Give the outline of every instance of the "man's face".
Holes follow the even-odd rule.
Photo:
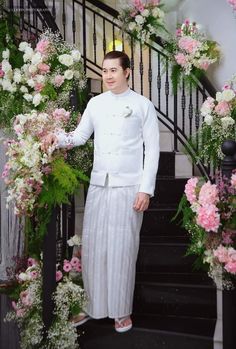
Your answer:
[[[103,81],[108,90],[112,91],[114,93],[120,93],[124,92],[127,88],[128,87],[127,78],[129,74],[130,69],[123,70],[122,65],[121,67],[119,58],[115,58],[117,59],[107,59],[103,61],[103,65],[102,76]]]

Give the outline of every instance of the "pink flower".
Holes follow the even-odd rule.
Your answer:
[[[232,274],[236,274],[236,261],[232,261],[231,263],[231,261],[227,263],[224,267],[226,271]]]
[[[151,2],[153,6],[155,6],[159,5],[160,1],[161,0],[152,0]]]
[[[223,90],[227,90],[232,88],[231,87],[229,84],[225,84],[223,87]]]
[[[230,108],[229,104],[225,101],[220,101],[215,108],[216,113],[220,115],[221,116],[227,116],[230,112]]]
[[[55,119],[61,121],[59,120],[64,121],[68,121],[68,120],[70,116],[70,112],[68,112],[63,108],[58,108],[52,113],[54,114],[52,114]]]
[[[208,204],[204,206],[200,206],[197,210],[197,217],[196,221],[198,225],[199,225],[203,228],[208,232],[212,231],[216,233],[220,225],[220,216],[218,212],[218,208],[214,205],[212,204]]]
[[[224,231],[223,233],[222,231],[222,235],[223,243],[227,245],[234,243],[233,242],[232,237],[232,233],[229,231]]]
[[[61,271],[59,270],[57,271],[56,272],[56,282],[58,282],[62,279],[63,275]]]
[[[214,256],[218,259],[220,263],[227,263],[228,261],[228,252],[227,247],[226,249],[223,245],[219,245],[217,249],[213,251]]]
[[[48,40],[42,39],[44,40],[40,40],[37,44],[36,47],[36,51],[40,52],[42,54],[46,54],[48,50],[50,43]]]
[[[79,265],[80,263],[80,262],[79,258],[75,257],[73,257],[70,262],[73,268],[74,267],[75,267]]]
[[[187,27],[190,23],[189,19],[185,19],[184,22],[184,23]]]
[[[180,37],[182,32],[181,28],[177,28],[176,30],[176,34],[177,38],[179,35]]]
[[[30,275],[32,279],[37,279],[39,275],[37,271],[33,271],[29,273],[31,274]]]
[[[185,66],[187,62],[187,58],[183,53],[179,53],[174,56],[176,60],[177,63],[182,66]]]
[[[60,75],[56,75],[54,79],[54,83],[56,87],[60,87],[64,82],[64,76]]]
[[[200,42],[197,40],[187,36],[180,38],[178,44],[181,50],[182,49],[186,51],[186,52],[191,54],[196,52],[199,47],[201,46],[201,42]]]
[[[5,74],[5,73],[1,68],[0,70],[0,78],[2,78]]]
[[[38,265],[38,261],[36,259],[32,258],[28,258],[27,262],[27,266],[30,267],[36,265]]]
[[[34,90],[38,92],[41,92],[44,86],[42,83],[36,83],[34,87]]]
[[[16,312],[16,316],[19,317],[23,317],[25,313],[25,309],[17,309]]]
[[[39,69],[41,74],[47,74],[50,70],[50,66],[48,64],[44,63],[39,63],[38,65],[38,69]]]
[[[32,304],[32,300],[30,296],[28,291],[22,291],[20,294],[20,298],[23,305],[27,307],[31,306]]]
[[[81,264],[79,264],[75,267],[75,271],[79,272],[79,274],[82,270]]]
[[[131,17],[135,17],[137,13],[137,11],[135,10],[131,12],[130,15]]]
[[[199,62],[199,68],[206,71],[208,68],[210,64],[209,60],[205,59],[200,59]]]
[[[65,260],[64,261],[63,269],[66,273],[67,272],[71,271],[72,267],[72,266],[69,261]]]
[[[199,195],[199,200],[198,200],[201,205],[214,204],[215,204],[219,201],[218,192],[217,186],[215,184],[211,184],[209,180],[208,182],[203,184],[200,190]]]
[[[11,301],[13,302],[11,303],[14,310],[16,311],[17,309],[17,305],[15,301]]]
[[[138,8],[138,9],[140,12],[144,11],[145,8],[143,4],[140,4]]]
[[[231,185],[234,187],[236,187],[236,173],[233,173],[231,177]]]
[[[184,191],[186,195],[187,199],[190,203],[191,204],[195,203],[197,199],[196,196],[196,187],[198,182],[198,178],[197,177],[193,177],[188,180],[185,186],[185,191]]]

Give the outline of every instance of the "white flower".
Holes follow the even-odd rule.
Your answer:
[[[206,116],[205,114],[204,121],[205,123],[210,126],[212,124],[213,120],[213,116],[209,114],[207,114]]]
[[[29,275],[26,273],[21,272],[18,276],[18,278],[22,281],[26,281],[30,280],[30,275]]]
[[[2,52],[2,58],[5,59],[9,59],[10,53],[9,49],[8,48]]]
[[[3,79],[2,84],[2,86],[3,90],[8,91],[10,92],[11,90],[12,85],[10,81],[7,79]]]
[[[142,12],[142,16],[144,17],[148,17],[150,13],[148,9],[144,9]]]
[[[75,70],[73,73],[73,76],[78,79],[82,78],[81,77],[81,74],[79,70]]]
[[[60,63],[69,67],[69,66],[73,65],[74,61],[73,63],[73,59],[71,55],[67,54],[63,54],[59,56],[58,59]]]
[[[21,86],[20,89],[21,92],[24,93],[28,93],[28,88],[25,86]]]
[[[70,246],[79,246],[81,245],[81,241],[80,237],[76,234],[75,235],[68,240],[67,239],[67,244]]]
[[[27,82],[28,86],[32,87],[33,89],[35,85],[35,81],[31,78],[32,79],[28,79]]]
[[[25,52],[26,48],[31,46],[30,45],[30,44],[26,42],[21,42],[19,45],[19,51],[24,52]]]
[[[25,62],[30,61],[32,58],[34,54],[34,52],[32,48],[30,47],[26,47],[25,52],[23,56],[24,63]]]
[[[72,50],[71,53],[72,59],[73,57],[74,62],[79,62],[81,58],[81,54],[79,50]]]
[[[38,52],[34,54],[31,60],[31,61],[33,65],[36,65],[42,62],[42,56],[40,52]]]
[[[22,76],[19,69],[15,69],[13,79],[16,83],[20,83],[22,80]]]
[[[73,71],[71,70],[66,70],[64,73],[64,75],[65,79],[70,80],[73,78]]]
[[[220,102],[221,101],[223,100],[223,97],[221,92],[217,92],[216,95],[216,101]]]
[[[36,65],[31,64],[31,66],[30,64],[28,68],[27,66],[29,72],[32,74],[36,73],[38,69]]]
[[[138,15],[136,16],[135,17],[135,21],[138,22],[136,23],[140,25],[144,23],[145,20],[144,17],[140,16],[142,15]]]
[[[153,17],[157,18],[160,17],[162,16],[160,15],[164,16],[164,13],[160,13],[164,11],[162,11],[157,7],[156,7],[152,9],[152,13]]]
[[[136,23],[134,22],[130,22],[128,26],[128,28],[132,33],[133,29],[134,31],[136,27]]]
[[[228,116],[221,118],[221,122],[223,127],[226,128],[227,128],[232,125],[234,125],[235,121],[234,123],[234,119],[229,116]]]
[[[32,103],[36,106],[38,106],[42,100],[43,97],[42,96],[40,93],[38,93],[34,95]]]
[[[37,83],[45,83],[46,77],[45,75],[41,75],[39,74],[35,76],[34,79],[35,79]]]
[[[23,97],[26,101],[31,102],[33,100],[33,96],[31,94],[25,93],[23,96]]]
[[[232,100],[235,96],[235,92],[233,90],[229,89],[225,89],[222,93],[222,97],[224,101],[228,102]]]
[[[4,60],[0,63],[2,64],[2,69],[5,73],[9,73],[7,72],[12,71],[12,67],[10,63],[6,60]]]

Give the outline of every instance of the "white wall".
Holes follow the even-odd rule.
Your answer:
[[[232,10],[231,6],[227,2],[227,0],[185,0],[180,5],[177,12],[177,17],[180,22],[187,18],[200,24],[203,30],[210,39],[217,41],[221,48],[223,55],[220,63],[209,68],[207,74],[210,80],[217,89],[220,89],[226,80],[230,79],[232,75],[236,73],[236,17]]]

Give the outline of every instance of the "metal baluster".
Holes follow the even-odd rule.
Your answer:
[[[198,151],[199,147],[199,135],[198,133],[200,125],[200,119],[199,102],[199,90],[197,87],[196,92],[196,105],[195,120],[196,136],[196,148]]]
[[[193,132],[191,131],[193,131],[192,128],[193,114],[193,110],[192,95],[192,83],[190,83],[190,87],[188,88],[190,88],[189,99],[189,136],[191,137]]]
[[[106,34],[105,36],[106,30],[105,20],[103,17],[103,47],[104,57],[106,53]]]
[[[178,93],[177,91],[175,95],[174,93],[174,100],[173,98],[174,102],[174,151],[178,152],[178,136],[177,138],[178,132],[177,128],[178,118]]]
[[[28,21],[27,34],[27,39],[30,40],[31,38],[32,31],[31,30],[31,16],[30,5],[29,0],[28,0],[27,5],[27,17]]]
[[[158,61],[158,68],[157,83],[158,99],[158,108],[161,109],[161,66],[160,61],[161,63],[160,54],[158,51],[158,57],[157,55]]]
[[[96,50],[97,41],[96,32],[96,15],[94,11],[93,16],[93,25],[94,23],[93,28],[94,28],[93,35],[93,41],[94,57],[94,61],[95,65],[97,63]]]
[[[148,73],[149,89],[149,99],[152,100],[152,61],[151,52],[151,48],[149,48],[149,64]]]
[[[83,9],[82,13],[83,19],[83,50],[84,66],[84,71],[86,74],[86,69],[87,59],[86,54],[87,56],[86,45],[86,9],[85,4],[86,6],[86,2],[87,1],[83,0]]]
[[[72,24],[73,40],[73,44],[75,44],[76,40],[76,28],[75,13],[75,1],[73,0],[72,5],[72,9],[73,15]]]
[[[144,72],[143,67],[143,54],[142,45],[140,42],[140,61],[139,68],[140,74],[141,94],[143,94],[143,70]]]
[[[182,116],[182,130],[185,135],[185,115],[186,103],[185,86],[185,81],[183,77],[182,82],[182,93],[181,100]]]
[[[63,37],[65,41],[66,39],[66,19],[65,4],[65,0],[63,0],[63,9],[62,16],[63,32]]]
[[[23,39],[24,23],[24,0],[20,0],[20,12],[19,25],[21,40]]]
[[[170,116],[169,115],[169,90],[170,92],[169,85],[169,67],[168,60],[166,57],[166,68],[165,66],[166,73],[165,88],[166,104],[166,117]]]
[[[113,23],[112,27],[112,31],[113,45],[113,50],[115,50],[115,27]]]
[[[134,68],[134,46],[133,39],[131,36],[131,52],[130,67],[131,71],[132,83],[132,88],[133,90],[135,89],[134,85],[135,86]]]

